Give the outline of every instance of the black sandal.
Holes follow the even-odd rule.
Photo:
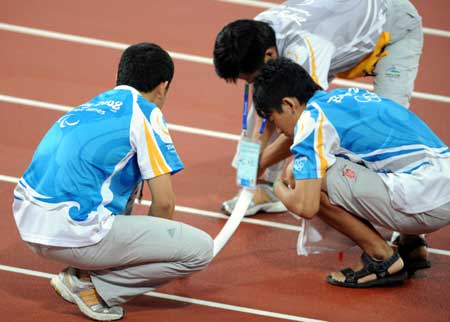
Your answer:
[[[331,275],[326,278],[328,282],[333,285],[352,288],[362,288],[391,285],[400,283],[407,279],[408,276],[406,271],[402,269],[398,272],[391,275],[388,270],[400,257],[399,253],[396,250],[391,257],[385,261],[377,261],[370,257],[368,254],[364,252],[361,257],[363,265],[364,265],[362,269],[356,272],[350,268],[346,268],[340,271],[345,277],[345,282],[338,281],[332,278]],[[358,283],[358,280],[372,274],[376,274],[376,279],[365,283]]]
[[[428,247],[428,245],[424,238],[418,236],[403,244],[400,244],[400,235],[394,240],[393,245],[397,246],[399,253],[403,260],[405,265],[405,270],[409,273],[407,274],[413,275],[417,270],[431,268],[431,263],[429,260],[422,258],[411,258],[410,254],[418,248],[421,247]]]

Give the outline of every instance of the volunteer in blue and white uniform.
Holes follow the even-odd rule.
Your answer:
[[[153,43],[140,43],[129,47],[124,51],[119,64],[116,87],[75,108],[57,120],[41,141],[28,168],[15,188],[13,210],[18,229],[23,240],[40,256],[63,263],[70,266],[51,280],[51,284],[63,298],[78,305],[81,311],[93,320],[116,320],[123,317],[123,309],[119,305],[136,296],[150,291],[178,277],[182,277],[206,267],[212,257],[212,239],[203,231],[171,219],[174,213],[175,199],[170,176],[184,168],[174,146],[161,111],[174,73],[173,61],[168,53]],[[151,216],[120,216],[133,189],[142,179],[149,187],[152,195]]]
[[[280,58],[265,65],[254,83],[254,102],[257,113],[262,117],[270,119],[281,133],[294,140],[290,150],[294,157],[289,169],[287,181],[277,181],[274,186],[275,193],[288,210],[306,219],[310,219],[317,215],[325,222],[351,239],[363,250],[362,260],[353,267],[332,274],[327,278],[330,284],[348,287],[367,287],[398,283],[406,278],[406,271],[411,273],[428,265],[428,259],[417,251],[425,245],[419,234],[432,233],[450,223],[450,149],[432,131],[427,125],[414,114],[397,103],[367,91],[353,88],[333,90],[327,93],[321,89],[301,66],[286,58]],[[374,225],[401,232],[398,249],[390,246],[375,229]]]
[[[327,0],[316,1],[306,0],[290,0],[262,12],[253,19],[241,19],[229,23],[218,33],[214,48],[214,63],[217,74],[228,82],[236,82],[239,78],[251,83],[265,62],[278,57],[290,58],[302,66],[322,88],[327,89],[333,78],[353,79],[358,77],[373,76],[374,89],[377,94],[395,101],[408,108],[418,70],[423,44],[423,34],[421,17],[409,0],[347,0],[343,1]],[[289,155],[289,146],[292,142],[282,135],[277,134],[269,122],[263,139],[263,149],[259,163],[261,176],[268,184],[261,183],[252,203],[246,214],[251,215],[261,212],[278,212],[286,210],[270,189],[270,183],[279,176],[283,169],[285,156]],[[249,114],[247,137],[257,138],[260,121],[252,108]],[[222,209],[227,213],[231,213],[238,198],[233,198],[222,203]],[[232,163],[236,168],[237,154]],[[264,142],[275,143],[267,146]]]

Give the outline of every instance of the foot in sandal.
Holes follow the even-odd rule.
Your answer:
[[[362,288],[391,285],[400,283],[407,279],[407,273],[403,268],[404,264],[402,259],[397,251],[394,251],[391,257],[385,260],[376,260],[364,252],[361,257],[361,261],[353,268],[346,268],[338,272],[333,273],[326,278],[328,282],[333,285],[352,288]]]

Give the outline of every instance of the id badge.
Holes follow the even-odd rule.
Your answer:
[[[261,147],[260,143],[255,142],[248,140],[250,139],[243,138],[239,144],[239,148],[237,168],[237,184],[240,186],[252,189],[256,189],[257,176],[259,161],[259,156]]]

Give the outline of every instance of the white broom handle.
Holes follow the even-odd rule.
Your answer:
[[[226,223],[214,240],[214,245],[213,256],[215,257],[222,249],[236,230],[243,218],[249,206],[255,192],[246,188],[243,188],[240,194],[237,202],[230,217],[228,219]]]

